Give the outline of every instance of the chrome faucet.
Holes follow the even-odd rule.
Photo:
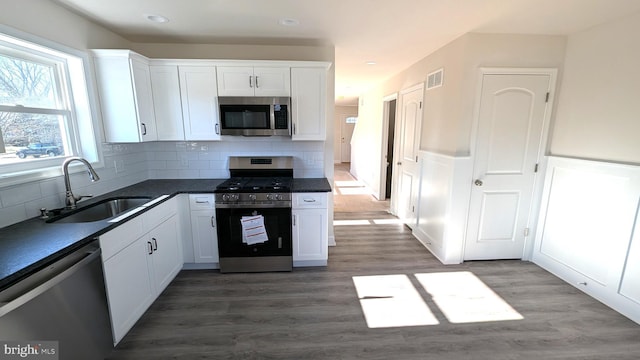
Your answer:
[[[74,161],[79,161],[83,163],[86,167],[88,171],[89,176],[92,182],[98,181],[100,179],[98,175],[88,161],[82,158],[78,157],[70,157],[63,162],[62,167],[64,178],[66,190],[65,201],[66,208],[71,209],[75,209],[78,201],[85,197],[91,197],[94,195],[88,195],[74,196],[71,189],[70,181],[69,172],[68,168],[70,163]]]

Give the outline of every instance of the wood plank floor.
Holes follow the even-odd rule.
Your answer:
[[[338,246],[330,248],[329,265],[325,268],[297,269],[290,273],[220,274],[216,271],[182,271],[117,347],[109,359],[456,359],[638,359],[640,355],[640,325],[636,324],[531,263],[518,261],[469,262],[453,266],[443,266],[413,238],[406,227],[394,224],[376,225],[371,222],[367,225],[336,225],[335,230]],[[416,279],[415,273],[470,271],[523,316],[521,320],[462,323],[451,323]],[[383,328],[368,328],[352,279],[353,276],[390,275],[406,275],[440,323],[435,325]],[[385,212],[336,213],[336,220],[394,219]]]

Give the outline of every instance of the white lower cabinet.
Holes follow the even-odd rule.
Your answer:
[[[328,222],[327,193],[294,193],[292,199],[292,230],[293,252],[293,266],[326,266],[328,258]]]
[[[209,268],[219,268],[218,244],[214,203],[214,194],[191,194],[189,197],[191,217],[190,215],[194,255],[194,262],[201,264],[210,264]]]
[[[162,204],[142,215],[101,236],[100,243],[103,250],[104,274],[115,345],[121,340],[158,296],[175,277],[182,267],[182,255],[181,246],[178,236],[178,225],[175,213],[175,202],[171,200],[166,204]],[[145,229],[145,223],[154,227],[143,235],[139,236]],[[173,207],[173,211],[167,212],[166,206]],[[163,219],[157,216],[163,214]],[[156,221],[161,221],[158,225]]]

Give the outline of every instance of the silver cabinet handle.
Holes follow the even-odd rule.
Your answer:
[[[253,84],[252,80],[253,76],[249,76],[249,84],[250,88],[253,88]]]
[[[296,134],[296,123],[291,124],[293,125],[293,134]]]
[[[255,77],[255,87],[258,88],[259,88],[259,83],[258,78],[260,77],[256,76]]]
[[[314,199],[304,199],[303,201],[305,202],[312,203],[312,202],[316,202],[316,200]]]
[[[220,135],[219,125],[217,122],[215,125],[215,131],[216,135]]]
[[[475,185],[478,186],[483,186],[483,181],[479,179],[476,179],[474,182]]]
[[[154,244],[153,246],[153,250],[156,251],[157,249],[157,242],[156,238],[152,238],[153,244]]]
[[[210,222],[211,220],[211,225],[214,229],[215,227],[215,217],[213,216],[211,216]]]
[[[141,123],[142,131],[142,135],[147,135],[147,130],[146,125],[145,123]]]
[[[147,241],[149,248],[149,250],[148,254],[151,255],[153,254],[153,247],[151,243],[152,242]]]

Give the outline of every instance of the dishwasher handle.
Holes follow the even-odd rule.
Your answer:
[[[31,276],[6,290],[0,293],[0,317],[10,312],[35,298],[41,294],[52,288],[74,274],[93,261],[97,260],[100,261],[101,250],[96,240],[53,263],[49,265],[44,269]],[[34,284],[21,285],[25,282]]]

